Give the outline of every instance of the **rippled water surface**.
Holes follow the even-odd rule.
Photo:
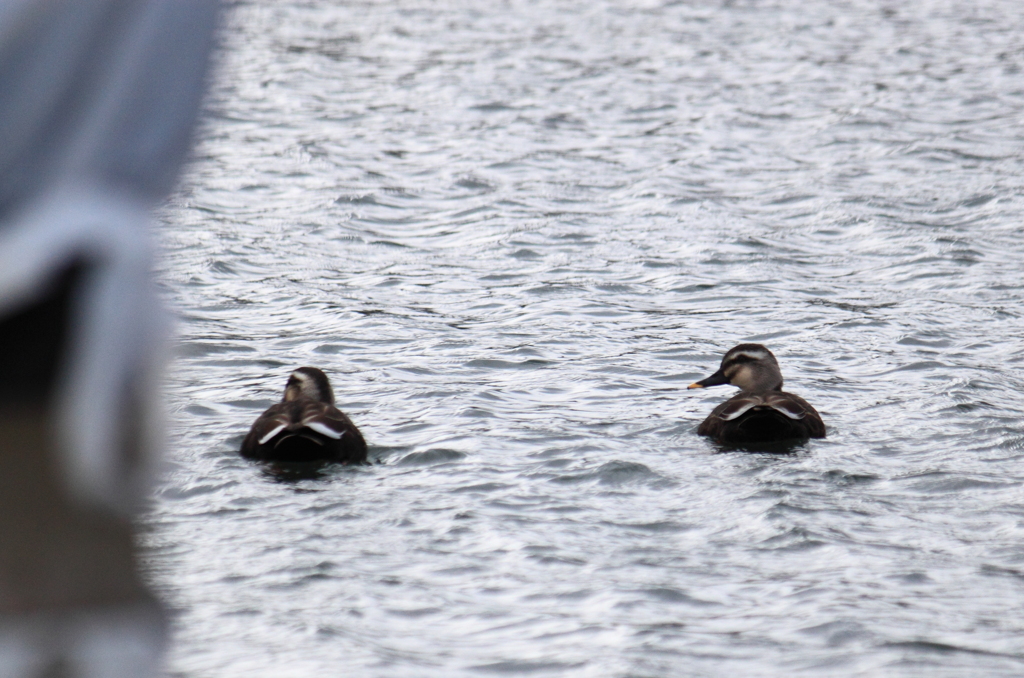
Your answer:
[[[192,169],[161,216],[162,280],[180,316],[181,347],[170,371],[170,469],[146,524],[147,564],[156,587],[177,613],[168,669],[173,676],[584,676],[588,677],[1021,675],[1024,671],[1024,280],[1024,11],[1018,1],[557,2],[546,0],[350,3],[265,1],[234,4],[226,22],[224,53]],[[685,385],[714,371],[723,351],[739,341],[765,342],[779,357],[788,386],[820,409],[830,434],[782,456],[722,450],[694,433],[697,424],[731,388],[686,391]],[[292,367],[318,365],[332,377],[341,407],[361,426],[376,464],[296,478],[241,460],[236,450],[251,421],[278,397]]]

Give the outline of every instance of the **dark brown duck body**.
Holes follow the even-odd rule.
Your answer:
[[[741,387],[741,392],[717,406],[698,428],[698,434],[710,437],[722,443],[745,444],[772,443],[826,437],[825,425],[817,411],[803,398],[782,390],[783,379],[774,355],[764,346],[757,344],[740,344],[727,352],[718,371],[706,379],[693,384],[688,388],[700,388],[722,384],[731,384]]]
[[[291,462],[336,462],[352,464],[365,462],[367,458],[367,446],[359,430],[347,416],[335,407],[333,393],[326,375],[317,368],[303,367],[293,372],[288,381],[282,401],[268,408],[254,423],[241,446],[241,456],[264,461]]]

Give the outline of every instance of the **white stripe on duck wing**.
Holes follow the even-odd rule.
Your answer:
[[[364,463],[367,457],[365,441],[358,429],[347,416],[333,405],[334,396],[326,376],[317,368],[303,367],[293,372],[289,379],[282,401],[268,408],[254,423],[242,444],[241,453],[244,457],[266,461],[293,462],[319,461],[349,463]]]
[[[300,424],[332,440],[340,440],[352,431],[358,432],[351,420],[347,416],[332,405],[312,402],[306,402],[303,407]]]
[[[782,391],[783,378],[774,355],[766,348],[757,344],[741,344],[727,352],[718,371],[706,379],[692,384],[689,388],[701,388],[723,384],[731,384],[742,388],[740,393],[717,406],[698,428],[698,434],[711,437],[723,443],[761,443],[825,437],[825,426],[816,410],[801,397]]]
[[[799,420],[805,418],[808,413],[809,405],[797,396],[782,392],[772,392],[767,394],[739,394],[728,400],[715,410],[716,414],[725,421],[730,421],[736,419],[755,407],[771,407],[790,419]]]

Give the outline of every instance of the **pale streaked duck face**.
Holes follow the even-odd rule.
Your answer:
[[[765,346],[758,344],[740,344],[729,350],[723,358],[719,370],[712,375],[700,381],[691,384],[688,388],[692,389],[724,384],[729,384],[739,387],[742,392],[758,393],[782,390],[783,378],[776,358]]]
[[[291,374],[287,383],[282,402],[288,402],[304,398],[334,406],[335,402],[333,391],[328,379],[324,372],[314,367],[300,367]]]
[[[740,388],[740,392],[718,405],[698,427],[697,433],[714,439],[723,444],[758,445],[826,437],[826,428],[819,414],[808,402],[799,396],[782,391],[783,380],[779,366],[773,354],[761,344],[739,344],[726,353],[717,372],[705,379],[692,384],[689,388],[701,388],[729,383]]]

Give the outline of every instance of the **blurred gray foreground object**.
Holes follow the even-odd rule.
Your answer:
[[[71,678],[155,675],[165,635],[165,614],[139,578],[131,521],[147,491],[154,453],[153,414],[156,384],[168,325],[151,282],[150,208],[168,194],[186,154],[204,87],[218,10],[215,0],[0,0],[0,678],[56,676]]]

